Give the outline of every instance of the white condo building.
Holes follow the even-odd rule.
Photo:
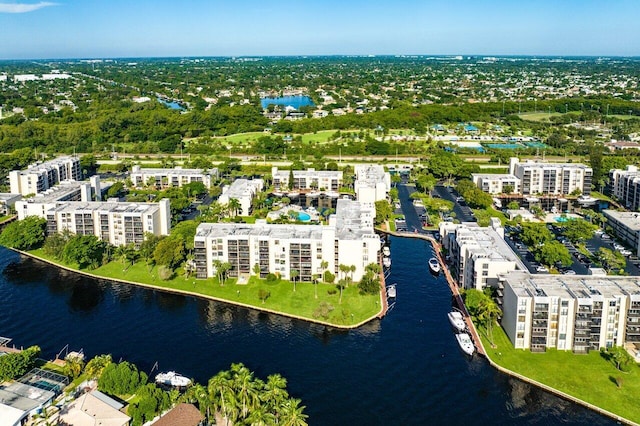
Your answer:
[[[223,205],[228,205],[231,199],[236,199],[240,205],[239,215],[246,216],[250,215],[252,211],[252,201],[256,194],[264,189],[264,181],[261,179],[255,179],[251,180],[245,179],[236,179],[232,184],[223,187],[222,193],[218,199],[218,202]]]
[[[380,246],[380,238],[374,233],[373,224],[375,210],[373,204],[341,199],[337,202],[336,214],[331,216],[328,225],[290,225],[268,224],[262,219],[253,224],[217,223],[204,223],[199,225],[195,237],[196,273],[198,278],[215,277],[215,261],[227,262],[231,264],[230,276],[245,278],[255,273],[255,265],[259,266],[261,278],[270,273],[278,274],[285,279],[291,279],[291,269],[298,270],[300,281],[311,281],[316,277],[323,274],[322,262],[326,261],[328,265],[327,269],[340,278],[339,265],[354,265],[356,269],[352,276],[354,281],[359,281],[365,273],[366,266],[371,263],[377,263]]]
[[[591,189],[593,172],[591,167],[577,163],[550,163],[528,160],[521,163],[518,158],[510,158],[509,175],[501,174],[476,174],[472,176],[474,183],[485,192],[495,194],[504,192],[504,185],[514,186],[514,192],[524,195],[569,195],[577,191],[582,195],[590,195]]]
[[[611,227],[618,238],[632,247],[635,251],[635,255],[640,255],[640,213],[635,212],[608,210],[609,209],[601,211],[607,219],[607,226]]]
[[[632,165],[628,165],[625,170],[617,169],[611,170],[609,174],[611,194],[617,198],[623,206],[631,210],[638,210],[640,207],[640,172],[637,166]]]
[[[41,193],[61,182],[68,180],[82,180],[82,174],[80,164],[80,159],[77,157],[61,157],[47,162],[34,164],[23,170],[16,170],[9,172],[9,180],[11,193],[26,195]]]
[[[579,353],[615,346],[636,346],[640,341],[640,277],[605,276],[532,275],[523,271],[515,271],[503,276],[504,293],[502,325],[515,348],[536,351],[544,351],[548,348],[555,348],[559,350],[570,350]]]
[[[144,241],[144,233],[150,233],[156,235],[169,235],[171,222],[170,207],[170,199],[164,199],[157,203],[101,202],[65,202],[46,210],[47,228],[47,234],[68,230],[76,234],[87,235],[93,235],[116,246],[126,245],[132,243],[138,246]]]
[[[133,184],[138,188],[148,186],[151,182],[156,188],[177,187],[181,187],[192,182],[202,182],[206,188],[211,188],[218,175],[218,169],[216,168],[206,171],[202,169],[184,169],[178,166],[172,169],[164,168],[142,168],[138,165],[134,165],[130,174],[130,178]]]
[[[90,182],[65,181],[51,188],[32,197],[20,200],[15,202],[14,206],[19,220],[23,220],[26,216],[38,216],[44,218],[46,217],[46,211],[64,202],[77,201],[88,202],[93,200],[96,194],[100,194],[100,185],[98,176],[94,176]]]
[[[453,267],[452,271],[457,278],[459,286],[466,289],[472,288],[482,290],[486,287],[498,287],[498,277],[502,274],[518,269],[527,270],[523,263],[504,240],[504,231],[498,218],[491,218],[491,227],[480,227],[475,223],[456,224],[449,222],[440,222],[440,234],[443,248],[447,250]]]
[[[380,165],[355,165],[355,177],[354,188],[357,200],[366,203],[373,203],[377,201],[386,199],[391,187],[391,183],[390,174],[384,170],[384,167]]]
[[[303,190],[309,190],[330,191],[337,192],[342,184],[343,180],[343,171],[318,171],[311,168],[306,170],[293,170],[293,178],[292,189]],[[291,172],[288,170],[280,170],[276,167],[273,167],[271,173],[275,190],[285,190],[289,189],[289,183]]]

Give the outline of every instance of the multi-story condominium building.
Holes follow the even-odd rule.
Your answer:
[[[529,160],[521,163],[518,158],[510,158],[509,174],[473,174],[473,180],[483,191],[494,194],[505,192],[504,186],[514,186],[514,192],[523,195],[569,195],[578,191],[585,196],[591,194],[592,177],[593,173],[591,168],[583,164],[573,163],[548,163]]]
[[[638,210],[640,207],[640,172],[637,166],[632,165],[628,165],[626,170],[616,169],[610,171],[609,176],[610,178],[609,185],[612,195],[617,198],[622,205],[631,210]]]
[[[589,195],[591,191],[592,177],[593,173],[592,168],[583,164],[573,163],[547,163],[528,160],[522,163],[516,158],[511,158],[509,173],[517,177],[520,181],[520,193],[524,195],[534,195],[538,194],[551,195],[568,195],[580,190],[580,195]]]
[[[490,194],[515,193],[520,193],[520,181],[515,175],[495,174],[472,174],[472,180],[481,190]]]
[[[80,166],[80,161],[78,157],[60,157],[56,159],[42,163],[32,165],[24,170],[14,170],[9,173],[9,177],[11,193],[26,195],[41,193],[61,182],[68,180],[82,180],[82,174]]]
[[[169,199],[164,199],[157,203],[101,202],[66,202],[60,203],[46,211],[47,229],[48,234],[68,230],[76,234],[87,235],[93,235],[116,246],[126,245],[131,243],[139,246],[144,240],[145,233],[150,233],[156,235],[169,235],[171,219]]]
[[[262,190],[264,186],[264,181],[261,179],[254,179],[250,180],[246,179],[236,179],[232,184],[224,187],[222,193],[217,201],[223,205],[228,205],[231,199],[235,199],[239,202],[240,208],[237,213],[238,214],[244,216],[250,215],[252,211],[252,201],[256,194]]]
[[[14,207],[16,202],[22,199],[22,197],[20,194],[0,193],[0,215],[5,215],[9,214]]]
[[[357,200],[366,203],[373,203],[377,201],[386,199],[391,187],[390,173],[384,171],[384,167],[380,165],[355,165],[355,177],[354,188]]]
[[[440,234],[443,247],[447,250],[450,262],[453,266],[452,271],[457,278],[459,287],[472,288],[481,290],[488,286],[493,287],[498,287],[498,277],[502,274],[518,269],[527,270],[518,257],[504,240],[504,231],[498,218],[492,218],[490,227],[480,227],[475,223],[454,224],[449,222],[440,222]]]
[[[215,277],[215,267],[216,261],[231,263],[230,276],[245,278],[259,270],[260,276],[264,277],[269,273],[279,274],[283,279],[291,279],[291,270],[297,270],[299,274],[297,280],[310,281],[321,276],[325,270],[331,271],[341,278],[339,265],[355,265],[355,270],[350,276],[355,281],[359,281],[365,273],[365,267],[371,263],[377,263],[380,246],[379,237],[374,233],[373,224],[375,210],[373,205],[344,199],[340,199],[337,203],[336,214],[330,217],[329,225],[289,225],[267,224],[265,220],[257,220],[255,224],[217,223],[204,223],[199,225],[194,240],[197,278]],[[322,267],[323,261],[327,263],[326,269]]]
[[[29,198],[20,200],[15,202],[15,209],[19,220],[23,220],[26,216],[38,216],[44,218],[46,217],[46,211],[64,202],[77,201],[88,202],[93,200],[93,194],[100,194],[100,186],[99,179],[97,176],[89,182],[65,181],[47,190]]]
[[[157,188],[176,187],[181,187],[186,184],[193,182],[202,182],[207,189],[211,187],[218,175],[218,169],[215,168],[207,171],[200,169],[184,169],[180,167],[175,167],[174,169],[162,168],[142,168],[138,165],[134,165],[132,169],[130,176],[132,183],[137,187],[142,187],[151,185]]]
[[[290,188],[298,190],[309,190],[330,191],[337,192],[342,184],[343,180],[343,171],[318,171],[311,168],[306,170],[295,170],[292,172],[293,176],[293,182]],[[274,166],[271,173],[275,190],[285,190],[289,189],[291,172],[287,170],[279,170]]]
[[[536,351],[545,351],[548,347],[583,353],[605,347],[622,346],[627,342],[640,342],[640,277],[605,276],[532,275],[523,271],[514,271],[503,276],[504,293],[502,325],[515,348]]]
[[[635,250],[636,254],[640,256],[640,213],[636,212],[629,212],[610,210],[603,210],[603,214],[607,219],[607,225],[613,229],[616,236],[633,248]]]

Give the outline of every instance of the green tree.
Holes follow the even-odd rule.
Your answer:
[[[429,169],[435,177],[442,179],[445,178],[450,181],[453,176],[457,176],[463,165],[463,160],[455,154],[441,150],[436,152],[429,160]]]
[[[294,284],[293,289],[294,293],[296,290],[296,283],[298,276],[299,278],[300,272],[296,269],[291,269],[290,272],[290,277]]]
[[[90,378],[94,379],[99,378],[106,367],[112,363],[112,358],[110,354],[105,354],[103,355],[98,355],[91,359],[86,365],[84,369],[85,374]]]
[[[507,209],[512,210],[517,210],[520,208],[520,204],[516,201],[512,201],[507,204]]]
[[[592,224],[585,220],[580,218],[565,221],[562,228],[562,234],[568,238],[573,243],[585,241],[593,237],[594,233],[598,226]]]
[[[570,266],[573,262],[572,257],[566,246],[557,241],[549,241],[540,246],[535,252],[535,256],[536,260],[545,265],[552,266],[559,262],[564,266]]]
[[[233,215],[234,217],[238,215],[238,213],[242,208],[242,207],[238,199],[234,198],[229,199],[228,207],[229,213]]]
[[[15,379],[25,374],[34,367],[38,356],[40,353],[40,348],[37,346],[32,346],[22,351],[14,353],[8,353],[0,357],[0,382],[3,382]]]
[[[57,232],[47,236],[44,243],[43,247],[43,251],[48,255],[53,257],[57,259],[61,259],[64,249],[66,245],[73,235],[70,231],[65,229],[63,232]]]
[[[108,364],[104,369],[98,381],[98,389],[111,395],[123,395],[135,393],[138,388],[145,385],[148,379],[147,375],[143,372],[139,372],[135,365],[125,361],[117,364],[115,363]]]
[[[522,223],[522,241],[530,247],[534,248],[554,239],[551,233],[544,223]]]
[[[618,270],[623,269],[626,265],[626,260],[624,256],[620,253],[604,247],[600,247],[597,252],[596,255],[598,259],[602,265],[607,271]]]
[[[39,247],[43,244],[45,240],[46,220],[35,216],[29,216],[22,220],[13,222],[6,226],[0,235],[0,245],[2,245],[20,250],[28,250]]]
[[[182,239],[173,238],[169,237],[170,238],[165,238],[158,242],[153,255],[155,262],[159,265],[167,266],[171,269],[174,269],[180,265],[180,263],[184,261],[186,255],[186,251],[184,243]]]
[[[75,235],[68,241],[63,250],[62,259],[66,262],[72,264],[77,264],[80,269],[89,267],[93,269],[97,268],[101,263],[105,255],[107,244],[93,235]]]
[[[306,419],[309,417],[303,412],[305,407],[300,405],[301,400],[297,399],[287,399],[281,407],[279,411],[280,424],[284,426],[307,426]]]
[[[375,207],[376,215],[375,220],[376,224],[380,224],[392,217],[393,211],[388,201],[386,200],[380,200],[375,202]]]

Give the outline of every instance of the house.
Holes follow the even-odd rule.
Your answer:
[[[84,394],[71,402],[61,409],[56,419],[60,424],[78,426],[93,426],[97,425],[110,426],[129,426],[131,418],[120,410],[125,406],[97,390],[93,390]]]
[[[204,419],[204,417],[200,412],[193,404],[181,403],[175,407],[164,415],[159,418],[156,422],[152,423],[152,426],[199,426]]]

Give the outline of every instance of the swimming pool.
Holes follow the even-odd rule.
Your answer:
[[[304,212],[298,212],[298,220],[303,222],[307,222],[311,220],[311,219],[310,215]]]
[[[568,217],[558,216],[559,217],[555,217],[554,220],[559,223],[564,223],[570,220]]]

